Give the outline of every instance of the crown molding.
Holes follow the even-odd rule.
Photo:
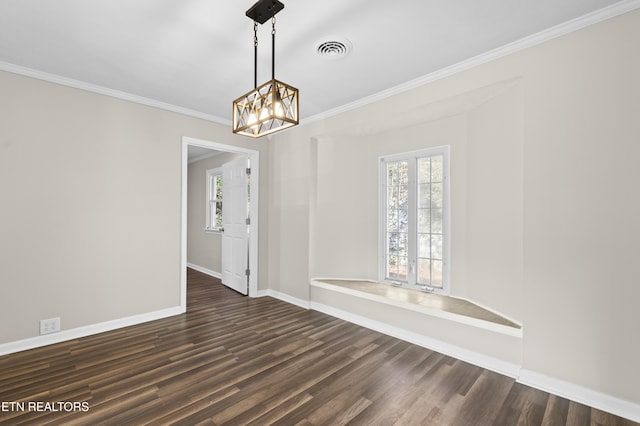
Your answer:
[[[212,151],[212,152],[205,154],[189,159],[188,160],[188,164],[190,164],[203,160],[216,156],[223,154],[225,152],[219,151]]]
[[[380,92],[301,120],[302,125],[325,119],[381,100],[413,89],[475,67],[485,63],[517,52],[634,10],[640,8],[640,0],[624,0],[612,5],[579,17],[466,60]],[[91,92],[172,112],[208,121],[227,126],[231,126],[231,120],[132,94],[48,73],[13,64],[0,61],[0,70]]]
[[[617,3],[547,29],[489,51],[471,58],[377,93],[316,115],[301,120],[301,124],[307,124],[324,119],[377,102],[384,99],[416,88],[470,69],[480,65],[543,43],[634,10],[640,8],[640,0],[624,0]]]
[[[231,121],[223,119],[219,117],[194,110],[136,95],[126,92],[108,88],[77,80],[60,76],[5,62],[0,61],[0,70],[57,84],[82,90],[115,98],[188,116],[228,126],[231,126]]]

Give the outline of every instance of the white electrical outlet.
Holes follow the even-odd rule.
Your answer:
[[[40,320],[40,335],[48,334],[60,331],[60,317],[55,318]]]

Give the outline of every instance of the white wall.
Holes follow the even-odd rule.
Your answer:
[[[183,135],[262,151],[266,158],[266,147],[248,138],[233,136],[228,127],[116,99],[0,71],[0,203],[0,284],[2,288],[0,303],[0,344],[39,336],[39,319],[60,317],[63,331],[180,306],[180,273],[181,147]],[[265,248],[261,248],[260,263],[269,261]],[[262,268],[260,281],[266,283],[266,267]],[[267,198],[265,183],[261,197]]]
[[[273,201],[270,205],[270,252],[281,264],[270,271],[270,280],[282,292],[302,298],[310,276],[375,278],[377,269],[377,160],[378,155],[444,144],[451,144],[453,248],[452,261],[452,292],[478,302],[524,323],[522,369],[530,377],[543,377],[627,402],[638,412],[640,373],[637,365],[640,343],[637,335],[640,286],[636,285],[640,208],[638,199],[640,136],[640,55],[636,52],[640,33],[640,11],[634,11],[378,102],[275,135],[271,155]]]
[[[311,177],[310,205],[312,211],[309,273],[310,277],[325,277],[378,279],[379,191],[378,184],[379,158],[386,155],[445,145],[451,146],[452,231],[451,294],[473,300],[518,321],[523,321],[522,301],[523,237],[522,116],[522,91],[520,78],[511,78],[420,106],[405,105],[401,96],[387,102],[395,113],[402,116],[401,122],[405,127],[398,128],[395,119],[374,120],[371,128],[361,128],[354,132],[348,127],[337,130],[334,135],[311,138],[310,147],[315,156],[315,177]],[[361,122],[362,118],[353,113],[344,120],[345,125]],[[416,110],[424,114],[410,117]]]
[[[523,365],[527,369],[556,377],[640,404],[640,369],[637,365],[640,343],[638,337],[640,288],[637,277],[638,242],[640,238],[640,202],[637,196],[640,176],[637,160],[640,156],[640,98],[638,41],[640,37],[640,11],[635,11],[528,51],[528,74],[525,80],[526,102],[524,173],[525,180],[524,223],[526,337]]]
[[[311,161],[309,141],[297,140],[295,132],[285,132],[280,134],[277,144],[270,140],[269,159],[269,180],[272,184],[269,189],[269,197],[266,203],[268,207],[268,252],[276,254],[270,258],[268,275],[269,288],[275,291],[282,292],[296,299],[309,300],[309,277],[308,273],[309,261],[309,182]],[[274,163],[278,167],[271,167]]]

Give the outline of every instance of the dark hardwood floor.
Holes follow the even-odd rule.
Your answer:
[[[440,354],[314,311],[303,309],[269,297],[254,299],[239,295],[208,276],[188,270],[188,313],[178,316],[37,349],[0,357],[0,417],[0,424],[121,425],[165,424],[196,425],[341,425],[624,425],[633,425],[630,421],[521,385],[506,377]]]

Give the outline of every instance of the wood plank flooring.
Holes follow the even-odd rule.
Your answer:
[[[192,270],[188,270],[188,312],[182,315],[50,346],[0,357],[0,405],[0,424],[23,425],[223,425],[566,425],[631,425],[636,423],[516,383],[511,379],[449,357],[314,311],[306,310],[269,297],[254,299],[242,296],[223,286],[217,280]]]

